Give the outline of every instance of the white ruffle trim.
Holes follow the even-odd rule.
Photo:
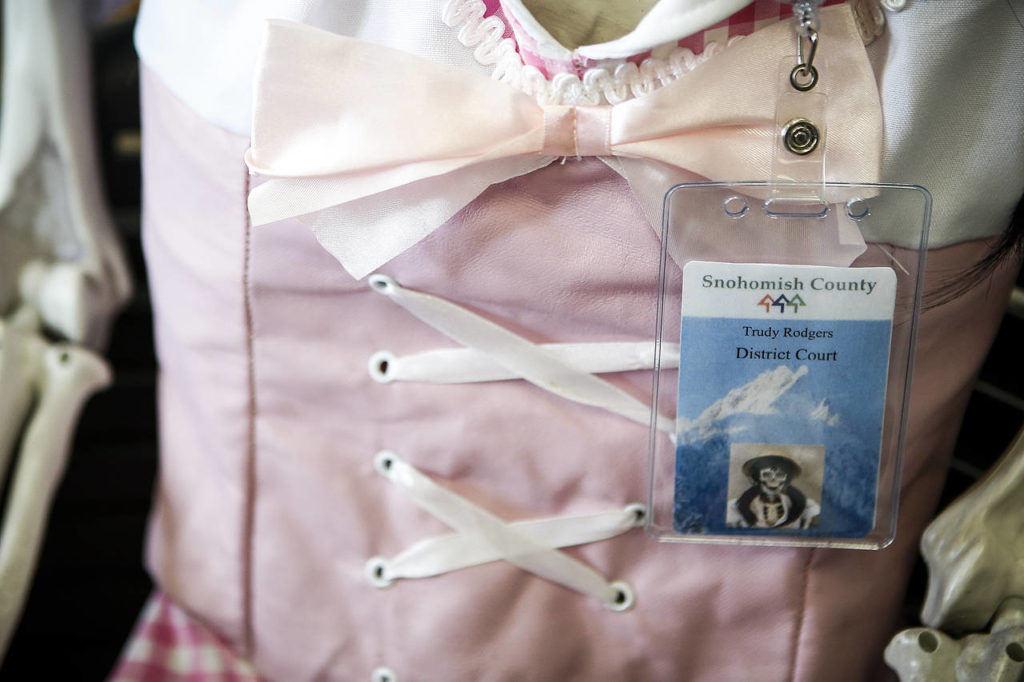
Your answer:
[[[483,0],[447,0],[442,17],[446,25],[458,29],[458,39],[465,47],[473,48],[475,60],[484,65],[494,65],[493,78],[513,86],[534,97],[540,105],[585,105],[614,104],[647,94],[683,76],[725,48],[721,43],[710,42],[702,54],[696,55],[688,48],[676,47],[667,59],[647,58],[639,64],[624,62],[611,71],[603,67],[588,68],[581,79],[576,74],[560,73],[549,79],[536,67],[524,64],[516,50],[515,40],[504,38],[506,24],[496,16],[484,18],[486,7]],[[730,45],[743,36],[735,36],[726,43]]]

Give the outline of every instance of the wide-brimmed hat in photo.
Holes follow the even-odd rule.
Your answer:
[[[742,470],[745,476],[753,480],[758,479],[761,469],[772,467],[782,468],[787,474],[790,479],[796,478],[801,474],[802,470],[799,464],[793,459],[780,453],[768,453],[750,459],[743,463]]]

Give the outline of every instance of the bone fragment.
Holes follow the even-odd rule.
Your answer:
[[[1011,595],[1024,596],[1024,430],[1022,430],[1007,451],[986,476],[939,515],[927,528],[921,542],[922,553],[929,568],[929,584],[925,603],[922,609],[922,621],[929,626],[952,632],[969,632],[982,630],[1004,598]]]
[[[65,344],[54,344],[42,354],[41,371],[37,376],[38,404],[27,425],[15,468],[10,479],[10,493],[0,534],[0,652],[5,651],[21,613],[44,533],[50,505],[65,467],[75,424],[82,406],[95,391],[110,383],[111,373],[105,361],[93,352]]]
[[[898,633],[885,650],[885,661],[899,676],[901,682],[1017,682],[1024,674],[1024,598],[1011,597],[1005,600],[993,620],[990,632],[986,634],[971,634],[957,641],[940,631],[930,628],[912,628]]]

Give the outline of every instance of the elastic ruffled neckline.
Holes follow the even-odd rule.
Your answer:
[[[498,15],[489,15],[485,0],[448,0],[443,11],[443,22],[456,30],[459,42],[473,50],[474,58],[483,65],[493,66],[492,78],[513,86],[534,97],[540,105],[586,105],[615,104],[647,94],[683,76],[743,36],[729,38],[726,44],[711,41],[699,55],[685,47],[673,46],[667,57],[648,56],[637,63],[626,58],[617,59],[618,65],[602,65],[586,69],[581,77],[575,73],[558,73],[549,78],[537,67],[524,62],[505,22]]]

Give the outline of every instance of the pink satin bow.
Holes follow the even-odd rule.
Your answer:
[[[659,225],[662,194],[674,183],[689,180],[745,180],[769,178],[775,139],[775,106],[781,62],[796,49],[793,27],[787,22],[767,27],[731,45],[689,73],[651,93],[613,106],[540,106],[529,96],[503,83],[402,52],[292,23],[272,20],[257,75],[252,144],[245,158],[251,172],[269,179],[252,189],[248,203],[254,225],[299,216],[310,222],[318,239],[356,279],[363,277],[427,236],[492,184],[541,168],[559,157],[598,156],[627,179],[653,225]],[[820,41],[830,67],[821,87],[828,90],[827,178],[855,182],[877,182],[881,150],[881,112],[873,74],[848,7],[841,5],[821,10]]]

